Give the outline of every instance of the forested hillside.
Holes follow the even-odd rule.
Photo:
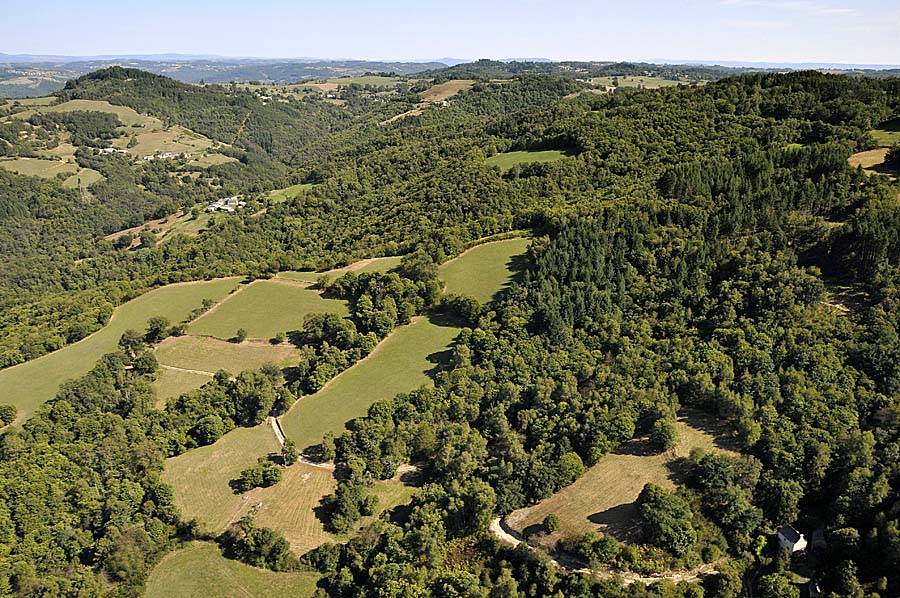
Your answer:
[[[153,330],[128,337],[87,376],[66,386],[21,428],[8,428],[0,444],[0,595],[137,595],[153,565],[180,540],[208,537],[180,516],[160,475],[163,458],[212,442],[230,428],[258,423],[324,382],[314,371],[324,362],[331,374],[365,355],[392,327],[429,308],[466,325],[433,385],[377,403],[342,436],[323,439],[320,453],[348,470],[327,505],[348,530],[371,506],[370,483],[393,477],[400,463],[418,463],[424,480],[407,510],[379,520],[348,541],[292,556],[278,534],[246,520],[218,539],[229,556],[272,569],[315,569],[325,596],[347,596],[801,596],[796,577],[807,572],[832,596],[900,596],[900,189],[894,177],[849,166],[850,155],[877,146],[871,131],[900,115],[900,79],[853,78],[811,72],[733,77],[703,85],[595,93],[571,77],[512,72],[511,79],[492,82],[493,72],[445,71],[479,80],[446,102],[415,110],[408,94],[346,108],[317,99],[265,104],[249,92],[212,86],[192,87],[136,71],[111,68],[70,83],[59,98],[104,100],[165,119],[231,145],[239,162],[208,167],[206,177],[192,178],[164,163],[134,164],[119,155],[81,154],[106,180],[89,186],[90,198],[57,183],[0,172],[0,326],[4,333],[0,365],[11,365],[82,337],[105,322],[114,304],[159,284],[236,274],[258,279],[285,270],[330,268],[365,256],[408,255],[394,275],[350,274],[322,286],[352,304],[350,320],[313,318],[297,343],[305,353],[287,384],[278,368],[217,379],[157,410],[151,385],[157,367],[148,347],[162,339]],[[487,532],[490,520],[553,495],[626,440],[648,437],[658,453],[673,447],[676,415],[686,406],[713,415],[724,423],[741,456],[695,452],[678,465],[684,482],[672,491],[648,484],[638,501],[637,540],[594,534],[564,538],[555,546],[569,561],[601,573],[594,577],[554,566],[541,551],[507,548]],[[517,278],[492,304],[439,295],[435,266],[484,237],[525,228],[534,238]],[[101,235],[221,194],[225,189],[250,199],[252,209],[214,216],[201,235],[120,248]],[[820,533],[824,542],[806,560],[779,552],[773,533],[785,523]],[[693,569],[710,566],[697,580],[624,585],[612,573],[652,574]],[[264,191],[297,183],[310,185],[296,197],[267,203]],[[489,157],[515,152],[524,157],[505,170],[485,162]],[[528,162],[529,152],[556,150],[554,161]]]

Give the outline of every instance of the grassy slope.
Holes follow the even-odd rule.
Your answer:
[[[149,292],[117,308],[107,326],[85,339],[37,359],[0,371],[0,395],[19,408],[20,420],[29,416],[41,403],[52,398],[63,381],[80,376],[89,371],[102,355],[117,350],[117,343],[123,332],[129,328],[144,330],[148,318],[159,315],[169,318],[173,323],[182,320],[206,298],[219,301],[240,283],[239,279],[231,278],[212,281],[169,285]]]
[[[323,497],[333,492],[337,484],[332,471],[300,462],[286,469],[284,479],[273,487],[257,488],[241,495],[234,494],[228,484],[243,469],[255,463],[258,457],[281,450],[273,432],[266,424],[252,428],[236,428],[212,445],[195,449],[167,461],[163,479],[175,489],[175,503],[185,520],[195,518],[211,532],[220,533],[230,523],[251,512],[259,524],[279,530],[291,544],[292,550],[301,554],[327,541],[335,541],[336,537],[328,533],[314,511]],[[379,497],[379,511],[407,502],[415,489],[396,479],[376,482],[370,490]],[[373,518],[366,518],[359,525],[365,524]]]
[[[881,124],[879,128],[872,131],[872,135],[880,146],[889,147],[896,143],[900,143],[900,118]]]
[[[250,338],[269,340],[279,332],[288,332],[301,329],[305,315],[312,313],[329,312],[344,315],[349,312],[344,301],[323,298],[319,292],[284,282],[260,280],[244,287],[219,306],[196,320],[188,329],[189,333],[213,336],[223,339],[233,338],[239,328],[245,328]]]
[[[71,174],[77,172],[79,169],[77,165],[69,162],[54,160],[47,160],[35,158],[17,158],[10,160],[0,160],[0,167],[17,174],[28,176],[37,176],[45,178],[52,178],[61,173]]]
[[[456,327],[436,325],[426,317],[418,317],[409,325],[397,329],[377,347],[371,355],[335,378],[318,393],[300,399],[282,419],[285,435],[296,442],[301,449],[319,443],[326,432],[341,433],[347,421],[365,415],[370,405],[377,401],[390,398],[401,392],[407,392],[430,382],[428,372],[436,366],[436,354],[446,350],[459,331]]]
[[[102,174],[95,170],[86,168],[82,168],[77,173],[72,175],[63,182],[63,186],[69,188],[78,188],[79,186],[86,187],[104,178]]]
[[[301,184],[294,185],[286,188],[275,190],[269,192],[269,200],[273,203],[280,203],[296,197],[302,193],[307,191],[314,186],[311,184]]]
[[[157,399],[156,404],[157,408],[164,408],[168,400],[195,389],[210,381],[212,377],[208,375],[169,369],[161,368],[156,379],[152,385],[156,394]]]
[[[324,275],[333,279],[347,272],[352,271],[359,273],[372,272],[386,272],[399,266],[403,256],[389,256],[387,257],[372,258],[358,261],[344,267],[324,272],[298,271],[286,271],[278,274],[277,278],[315,283],[319,278]]]
[[[554,537],[558,537],[600,530],[610,533],[621,539],[632,539],[637,531],[637,511],[634,502],[647,482],[673,489],[679,473],[672,466],[674,459],[687,456],[694,446],[708,450],[727,450],[713,418],[697,413],[693,413],[678,420],[679,441],[673,452],[658,454],[648,447],[646,441],[633,441],[605,456],[574,483],[534,506],[513,512],[507,519],[508,524],[520,532],[541,523],[546,515],[554,512],[560,517],[561,527]]]
[[[485,163],[490,166],[498,166],[503,172],[507,171],[517,164],[542,163],[553,162],[569,156],[566,152],[558,150],[546,150],[544,151],[516,151],[497,154],[486,159]]]
[[[14,114],[14,118],[26,120],[36,113],[55,113],[77,111],[95,111],[115,114],[125,126],[140,124],[147,125],[154,119],[140,114],[131,108],[125,106],[113,105],[106,101],[88,100],[77,99],[68,101],[54,106],[43,106]]]
[[[180,337],[167,339],[156,348],[156,355],[160,364],[181,368],[214,373],[220,369],[224,369],[232,373],[258,369],[265,363],[285,364],[296,360],[300,351],[293,346],[285,344],[275,345],[264,343],[232,343],[213,338],[187,335]]]
[[[523,254],[531,240],[525,237],[487,243],[473,247],[461,256],[442,265],[439,275],[446,284],[446,292],[469,295],[474,297],[483,303],[489,301],[510,279],[510,264],[512,257]]]
[[[182,598],[238,597],[299,598],[314,596],[319,575],[307,572],[292,572],[278,573],[253,567],[223,557],[217,545],[204,542],[194,542],[165,556],[152,571],[147,582],[145,597],[150,598],[169,598],[175,596]]]

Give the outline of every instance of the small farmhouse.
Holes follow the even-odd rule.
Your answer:
[[[807,546],[807,539],[791,525],[787,525],[778,529],[777,534],[780,546],[786,549],[792,554],[805,550]]]
[[[245,206],[246,202],[239,200],[237,196],[233,197],[223,198],[215,201],[208,205],[207,211],[212,212],[218,211],[231,212],[235,212],[236,210]]]

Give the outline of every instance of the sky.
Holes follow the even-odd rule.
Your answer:
[[[900,0],[459,0],[329,0],[123,0],[0,0],[5,17],[0,26],[0,53],[83,55],[182,53],[230,56],[384,59],[483,58],[538,57],[559,60],[639,60],[643,59],[900,64]]]

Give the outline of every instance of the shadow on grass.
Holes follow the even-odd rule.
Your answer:
[[[637,541],[640,537],[640,518],[637,507],[634,503],[628,503],[615,506],[600,512],[594,513],[586,518],[592,523],[603,526],[602,532],[608,534],[621,541]]]

